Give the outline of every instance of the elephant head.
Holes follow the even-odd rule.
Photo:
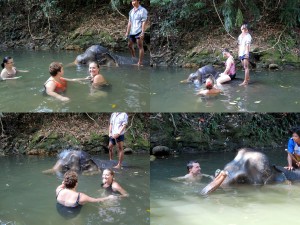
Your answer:
[[[78,64],[83,65],[87,64],[92,61],[96,61],[101,65],[105,64],[103,62],[106,58],[107,57],[106,54],[109,54],[109,50],[106,48],[99,45],[92,45],[82,54],[78,55],[75,60],[75,63]]]
[[[203,189],[201,193],[205,195],[213,191],[220,186],[226,186],[236,184],[245,184],[262,185],[266,183],[269,179],[273,179],[273,172],[270,165],[268,158],[264,153],[252,150],[253,149],[244,148],[239,150],[235,158],[225,166],[223,171],[225,171],[226,175],[223,174],[223,179],[216,177],[216,181],[214,181],[209,184]]]

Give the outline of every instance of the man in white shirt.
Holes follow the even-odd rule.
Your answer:
[[[241,61],[245,71],[245,77],[243,83],[240,84],[240,86],[245,85],[247,85],[250,79],[249,70],[249,62],[250,46],[252,39],[252,38],[248,31],[248,27],[247,24],[243,24],[241,27],[241,29],[242,33],[240,34],[238,38],[239,52],[239,58]]]
[[[114,145],[118,144],[117,145],[118,147],[118,151],[119,159],[118,163],[114,168],[120,169],[121,167],[124,156],[123,146],[124,144],[124,137],[126,126],[128,122],[128,116],[126,113],[114,112],[116,113],[112,113],[110,120],[109,127],[109,147],[108,145],[110,161],[111,160],[113,159],[113,151]]]
[[[138,66],[142,65],[144,55],[144,51],[143,44],[145,30],[146,26],[147,16],[148,13],[146,9],[140,5],[140,0],[132,0],[133,9],[129,12],[129,20],[125,36],[128,37],[128,46],[132,57],[135,57],[134,43],[137,43],[137,45],[139,49],[139,55]]]

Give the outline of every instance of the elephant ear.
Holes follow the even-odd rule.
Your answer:
[[[119,66],[116,59],[112,54],[108,53],[104,53],[101,61],[99,62],[101,66],[102,65],[105,64],[109,66],[111,65],[111,61],[112,62],[118,67]]]

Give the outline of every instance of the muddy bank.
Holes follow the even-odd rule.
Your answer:
[[[69,113],[6,113],[1,116],[2,131],[0,139],[0,155],[12,155],[16,154],[39,155],[54,155],[63,149],[80,149],[88,152],[92,154],[108,152],[108,130],[110,114],[104,113],[79,113],[75,114]],[[127,130],[125,138],[124,148],[131,149],[133,153],[149,153],[149,132],[147,123],[148,119],[147,114],[142,114],[128,113],[129,118]]]

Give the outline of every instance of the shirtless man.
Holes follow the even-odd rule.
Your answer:
[[[198,93],[198,95],[207,95],[205,96],[213,95],[211,96],[219,94],[222,91],[215,86],[213,77],[208,77],[206,80],[205,85],[206,89],[200,90]]]
[[[247,85],[250,79],[249,68],[250,45],[252,40],[252,38],[248,31],[248,27],[247,24],[243,24],[241,27],[241,29],[242,33],[240,34],[238,38],[239,52],[238,54],[244,68],[245,72],[245,77],[243,83],[240,84],[240,86],[244,86]]]
[[[204,175],[204,177],[208,177],[212,179],[213,179],[213,177],[209,175],[201,173],[201,168],[199,162],[195,161],[189,161],[187,165],[188,174],[187,174],[184,176],[180,177],[172,178],[172,180],[177,181],[185,181],[194,182],[199,181],[201,180]]]

